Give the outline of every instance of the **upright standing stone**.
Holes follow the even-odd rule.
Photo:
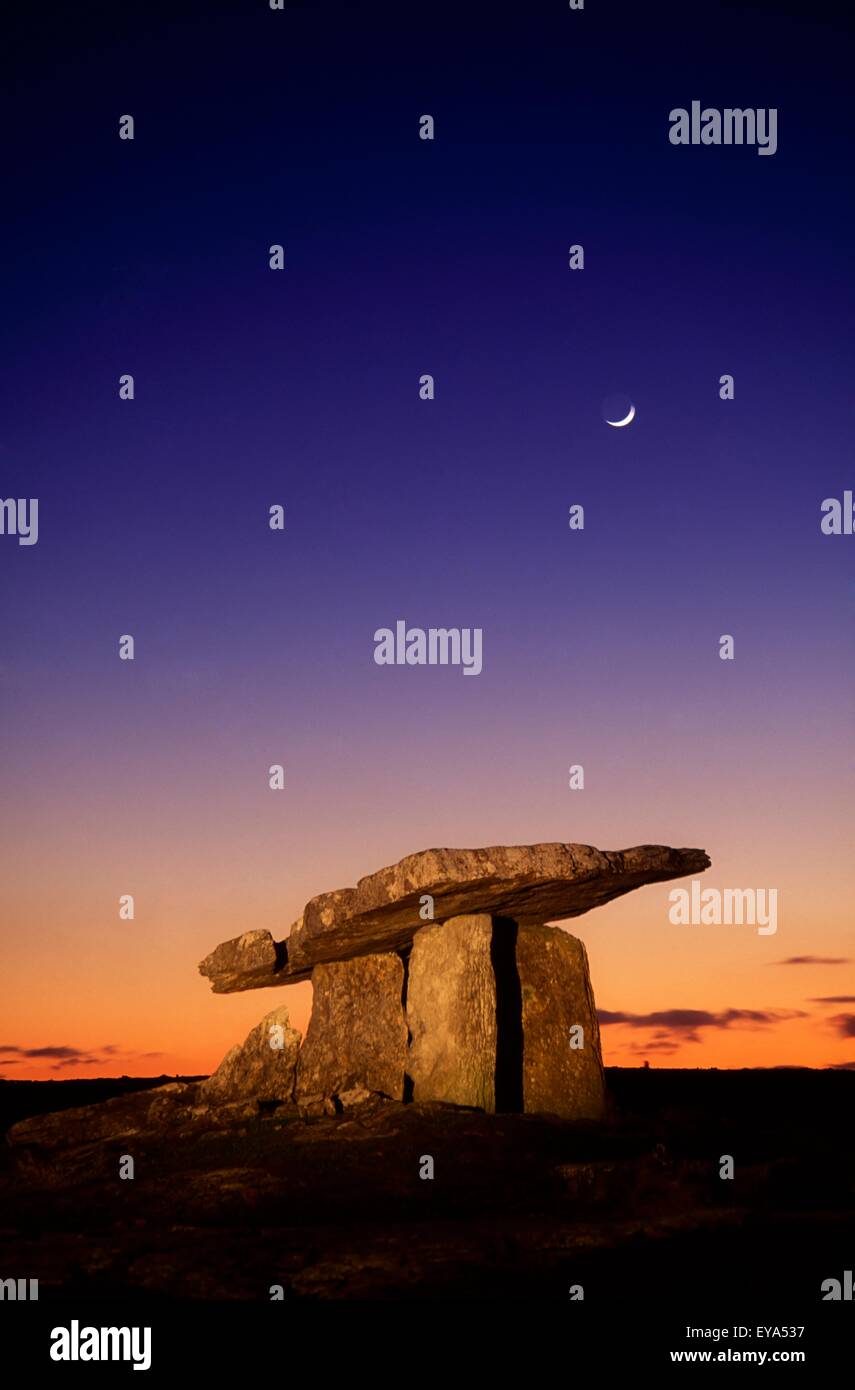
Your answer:
[[[605,1091],[598,1024],[584,943],[557,927],[531,925],[518,928],[516,955],[522,1000],[523,1066],[523,1102],[525,1111],[552,1113],[570,1119],[601,1119],[605,1108]],[[573,1040],[579,1040],[578,1028],[582,1029],[583,1047],[572,1047]]]
[[[414,1083],[413,1100],[446,1102],[494,1111],[497,1030],[495,978],[491,958],[492,918],[486,914],[453,917],[444,923],[422,927],[415,935],[410,957],[407,996],[407,1020],[412,1038],[407,1069]]]
[[[403,1100],[407,1044],[407,1032],[403,1004],[404,966],[397,953],[365,955],[351,961],[316,965],[312,973],[313,995],[312,1011],[306,1037],[299,1056],[297,1071],[297,1096],[334,1096],[359,1088]]]

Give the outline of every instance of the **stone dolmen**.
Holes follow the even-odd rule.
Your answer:
[[[250,931],[217,947],[198,967],[218,994],[289,984],[312,978],[313,1006],[305,1041],[290,1026],[283,1007],[266,1016],[240,1048],[233,1048],[204,1087],[211,1100],[253,1092],[261,1099],[296,1102],[306,1113],[331,1113],[372,1092],[400,1101],[441,1102],[495,1111],[547,1112],[572,1119],[600,1119],[605,1100],[599,1030],[584,943],[549,922],[576,917],[638,887],[704,871],[711,863],[703,850],[644,845],[615,853],[577,844],[546,843],[529,846],[425,850],[360,880],[356,886],[312,898],[284,941],[276,942],[268,931]]]

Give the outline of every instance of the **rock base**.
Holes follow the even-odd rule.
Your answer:
[[[605,1092],[598,1023],[584,944],[558,927],[519,924],[510,918],[475,913],[424,926],[416,932],[409,956],[388,951],[313,967],[313,1012],[302,1048],[283,1007],[266,1016],[240,1048],[233,1048],[200,1091],[205,1104],[292,1100],[306,1116],[331,1115],[373,1096],[477,1108],[484,1111],[546,1113],[574,1120],[599,1120],[605,1112]],[[279,1051],[270,1044],[278,1032]]]

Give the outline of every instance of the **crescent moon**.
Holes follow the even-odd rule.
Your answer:
[[[617,421],[606,420],[607,424],[613,427],[624,427],[631,423],[634,418],[636,413],[635,406],[631,405],[629,412],[624,419]]]

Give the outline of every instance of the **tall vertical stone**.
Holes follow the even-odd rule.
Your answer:
[[[297,1096],[319,1095],[331,1097],[360,1087],[399,1100],[403,1099],[408,1037],[403,1005],[404,966],[397,953],[377,953],[347,961],[316,965],[312,972],[313,998],[311,1017],[297,1064]]]
[[[495,980],[491,957],[493,922],[489,914],[456,916],[443,923],[424,926],[415,935],[409,962],[407,994],[407,1018],[411,1039],[407,1069],[413,1081],[413,1099],[477,1107],[489,1112],[496,1110],[495,1083],[497,1034]]]
[[[531,925],[518,928],[516,959],[522,998],[523,1068],[523,1102],[525,1111],[552,1113],[570,1119],[601,1119],[606,1105],[599,1030],[585,947],[581,941],[556,927]],[[576,1029],[581,1028],[582,1047],[575,1047],[571,1044],[580,1037]]]

